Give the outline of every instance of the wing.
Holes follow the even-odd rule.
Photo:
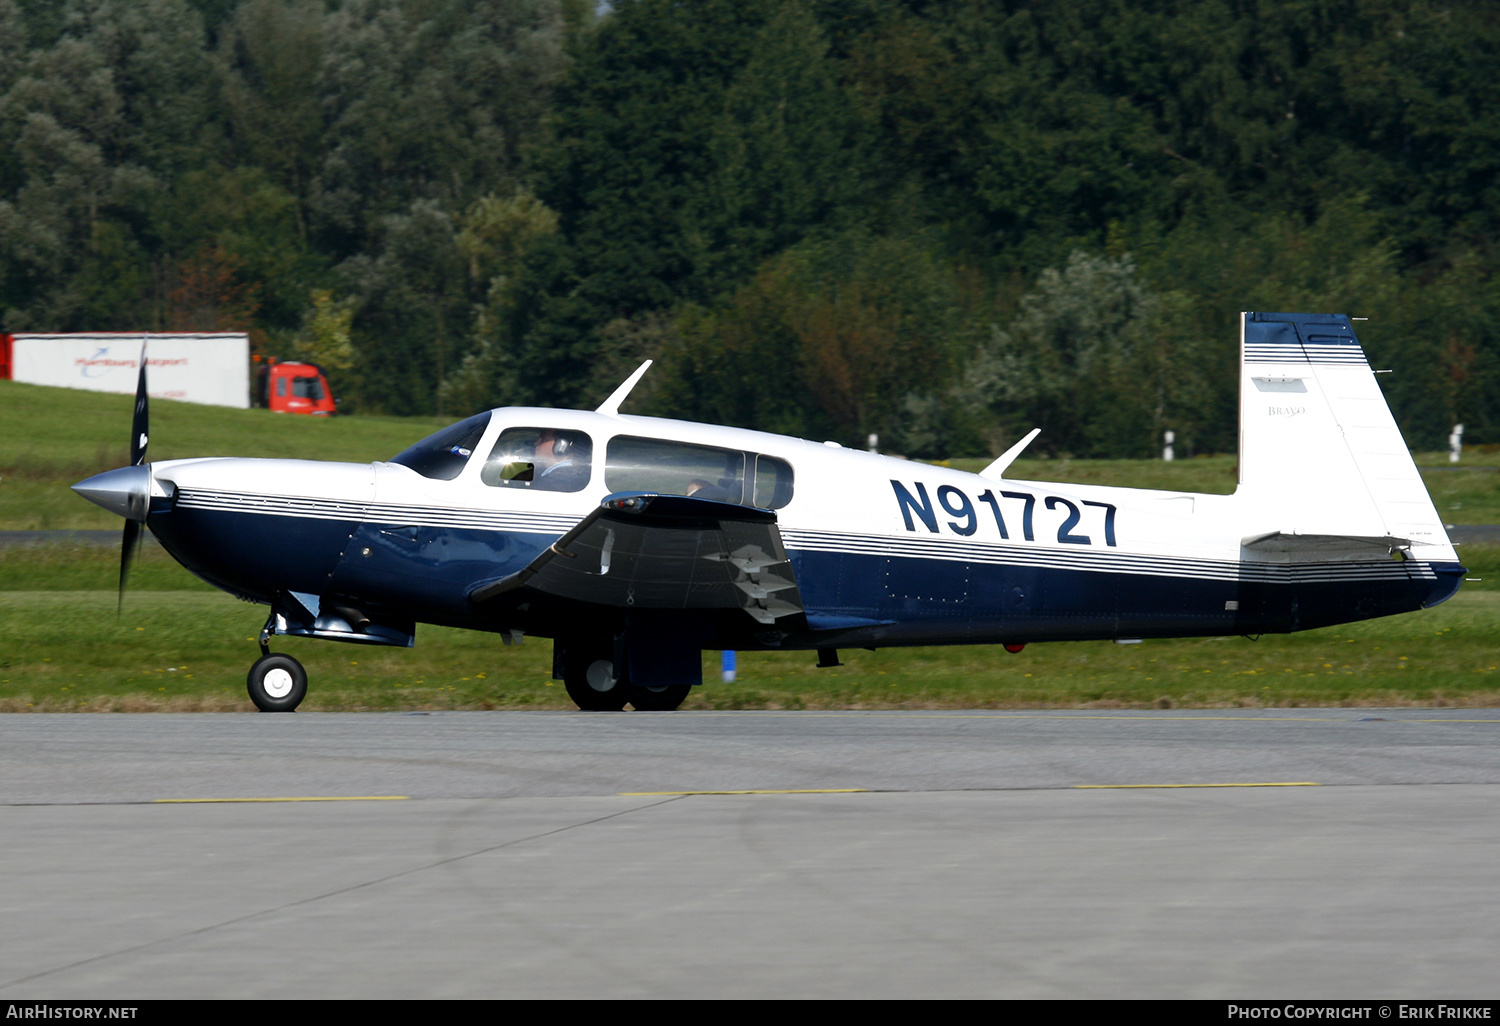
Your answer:
[[[802,600],[776,524],[774,512],[698,498],[646,493],[615,493],[524,568],[505,577],[476,583],[468,592],[472,602],[483,603],[521,587],[559,598],[604,605],[642,609],[741,609],[761,624],[774,624],[779,618],[803,612]]]

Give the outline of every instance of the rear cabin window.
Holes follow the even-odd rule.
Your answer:
[[[696,497],[737,504],[744,501],[745,456],[743,452],[657,439],[618,436],[609,442],[605,470],[606,485],[611,492],[644,491]]]
[[[548,491],[575,492],[587,487],[591,474],[592,444],[590,437],[582,432],[540,427],[508,428],[500,434],[481,471],[481,480],[488,486]]]
[[[404,465],[425,477],[437,480],[453,480],[460,474],[482,437],[491,417],[491,411],[486,411],[435,433],[392,458],[390,462]]]
[[[641,491],[690,496],[769,509],[781,509],[791,501],[793,489],[793,470],[786,461],[773,457],[673,441],[622,436],[609,441],[604,476],[610,492]],[[747,469],[754,475],[748,480]]]
[[[764,509],[780,509],[791,501],[793,489],[793,474],[791,466],[783,460],[765,455],[756,455],[755,462],[754,494],[752,505]]]

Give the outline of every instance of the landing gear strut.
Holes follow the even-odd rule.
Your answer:
[[[293,712],[305,697],[307,689],[307,675],[301,664],[290,655],[272,653],[263,656],[252,665],[247,678],[248,695],[261,712]]]

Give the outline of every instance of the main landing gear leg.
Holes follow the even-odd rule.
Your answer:
[[[247,678],[247,689],[250,699],[261,712],[293,712],[305,697],[307,688],[307,675],[301,664],[290,655],[269,652],[269,640],[273,633],[274,611],[262,631],[259,640],[262,657],[252,665]]]

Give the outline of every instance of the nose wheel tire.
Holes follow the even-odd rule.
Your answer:
[[[250,699],[261,712],[293,712],[304,699],[307,691],[307,679],[305,670],[297,660],[285,654],[272,653],[262,657],[252,665],[247,678],[247,688]]]

